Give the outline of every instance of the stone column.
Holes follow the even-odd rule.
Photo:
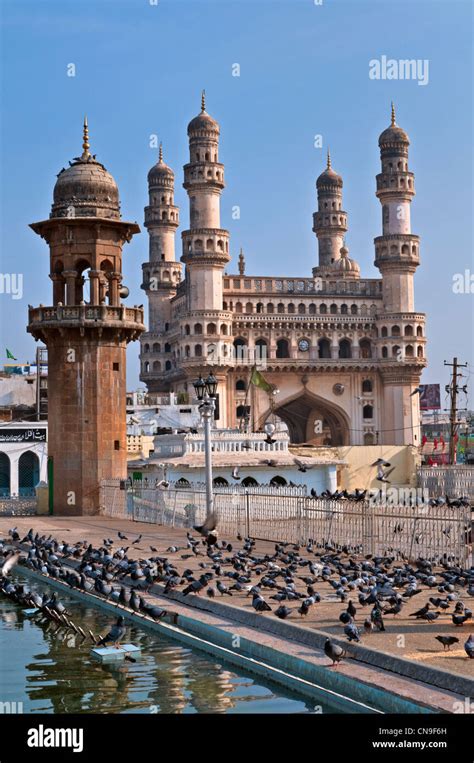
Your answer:
[[[56,305],[60,302],[64,304],[64,290],[65,284],[64,279],[62,273],[53,273],[49,275],[53,283],[53,305]]]
[[[64,270],[63,274],[66,284],[66,305],[74,305],[76,300],[76,287],[77,271],[73,270]]]
[[[119,290],[121,278],[121,273],[119,272],[113,271],[108,274],[109,286],[109,305],[114,306],[118,306],[120,302],[119,294]]]
[[[100,305],[99,292],[99,287],[100,271],[96,270],[89,270],[90,290],[90,305]]]

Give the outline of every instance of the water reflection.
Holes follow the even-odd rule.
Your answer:
[[[241,674],[198,651],[194,651],[167,638],[129,626],[126,639],[141,647],[143,656],[135,663],[126,662],[103,664],[93,659],[90,654],[91,642],[50,622],[41,626],[25,616],[20,607],[2,596],[0,602],[0,670],[2,681],[2,701],[22,701],[24,712],[80,713],[117,713],[124,712],[163,713],[306,712],[312,708],[302,698]],[[60,596],[76,622],[87,632],[104,633],[114,617],[66,597]]]

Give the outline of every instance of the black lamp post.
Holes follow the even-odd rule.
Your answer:
[[[213,489],[212,466],[211,431],[211,423],[215,409],[215,400],[218,383],[214,376],[211,372],[204,382],[201,375],[193,384],[197,398],[201,403],[199,407],[204,424],[205,462],[206,492],[206,512],[209,517],[213,512]]]

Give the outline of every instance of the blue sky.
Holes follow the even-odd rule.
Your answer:
[[[472,260],[472,3],[468,0],[323,0],[321,7],[310,0],[159,0],[155,6],[148,0],[61,0],[2,0],[2,105],[0,214],[1,218],[1,272],[24,274],[23,299],[0,294],[2,322],[1,353],[7,345],[20,360],[33,359],[35,343],[25,331],[28,304],[51,303],[47,245],[27,227],[28,223],[48,217],[56,174],[80,151],[82,116],[88,114],[92,149],[119,183],[124,219],[136,220],[144,231],[124,248],[124,279],[131,291],[129,304],[146,302],[140,287],[141,265],[147,258],[148,238],[142,224],[147,195],[146,175],[157,154],[149,146],[149,134],[158,134],[164,145],[165,159],[176,172],[176,202],[181,208],[182,229],[188,226],[187,196],[182,188],[182,166],[187,160],[186,124],[200,109],[200,89],[207,91],[207,109],[221,124],[221,159],[225,164],[227,186],[222,197],[222,226],[231,230],[232,271],[241,245],[245,251],[248,273],[309,276],[316,261],[316,240],[311,228],[316,203],[315,180],[323,168],[327,144],[331,149],[333,166],[344,178],[344,207],[349,217],[347,245],[366,277],[379,277],[374,265],[373,237],[381,234],[381,208],[374,194],[376,174],[379,170],[378,135],[389,123],[390,100],[395,100],[398,122],[411,136],[410,165],[416,176],[417,195],[412,206],[412,230],[421,236],[421,264],[415,279],[416,309],[428,313],[429,365],[421,381],[446,383],[448,376],[442,360],[473,361],[472,294],[453,294],[453,274],[474,271]],[[429,59],[429,83],[421,87],[416,81],[370,80],[369,60],[382,57]],[[138,386],[138,342],[128,350],[128,387]],[[233,205],[241,206],[240,221],[230,217]],[[323,149],[314,148],[314,135],[323,135]],[[76,64],[76,77],[66,76],[69,63]],[[234,63],[240,64],[240,77],[231,76]]]

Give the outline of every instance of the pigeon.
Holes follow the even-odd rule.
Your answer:
[[[353,619],[350,614],[346,611],[344,611],[340,614],[339,619],[341,623],[346,624],[351,623]]]
[[[280,605],[275,611],[275,615],[281,619],[286,619],[290,614],[292,610],[284,605]]]
[[[140,535],[133,541],[132,540],[132,545],[135,545],[139,543],[142,537],[142,534],[138,534]]]
[[[128,539],[127,536],[120,531],[117,532],[119,539],[123,540],[127,540]]]
[[[449,652],[450,646],[454,644],[459,642],[459,639],[455,637],[451,636],[445,636],[439,635],[435,637],[443,646],[443,650],[445,651],[447,646]]]
[[[261,595],[255,592],[253,595],[252,606],[256,611],[258,613],[262,613],[266,611],[272,611],[271,608]]]
[[[232,478],[235,480],[240,480],[241,478],[239,475],[239,466],[235,466],[232,471]]]
[[[346,624],[344,628],[344,632],[350,642],[354,640],[357,642],[360,642],[360,634],[358,629],[355,623],[351,622]]]
[[[471,634],[468,639],[464,644],[464,648],[468,657],[472,659],[474,659],[474,634]]]
[[[20,557],[20,552],[14,552],[8,556],[4,562],[2,567],[0,569],[0,575],[6,578],[9,576],[10,572],[16,564],[18,564]]]
[[[298,468],[298,471],[305,473],[308,470],[313,468],[313,465],[309,465],[296,458],[293,459],[293,460],[295,464]]]
[[[452,621],[455,626],[462,626],[468,620],[472,618],[472,612],[469,610],[465,610],[464,614],[457,614],[453,613],[452,616]]]
[[[199,595],[203,588],[207,586],[209,581],[208,576],[204,574],[198,579],[191,582],[182,592],[184,596],[186,596],[191,593]]]
[[[324,645],[324,649],[325,655],[333,661],[331,667],[338,664],[346,655],[346,651],[341,647],[335,644],[333,644],[329,638],[326,638]]]
[[[277,465],[277,461],[274,459],[266,459],[261,461],[260,462],[260,463],[268,466],[269,467],[276,467]]]
[[[212,512],[207,516],[205,521],[203,525],[199,526],[194,526],[194,530],[203,536],[208,546],[216,545],[218,538],[218,533],[216,529],[217,525],[217,517],[216,513]]]
[[[421,387],[416,387],[410,394],[410,396],[415,396],[413,395],[420,394],[421,396],[422,391]]]
[[[115,648],[119,648],[119,643],[124,637],[126,632],[126,628],[124,624],[124,616],[119,616],[116,623],[107,634],[98,641],[99,646],[105,645],[110,642],[114,645]]]
[[[224,595],[226,594],[230,596],[232,596],[232,594],[227,586],[219,580],[218,580],[216,584],[217,589],[220,593],[222,597]]]

